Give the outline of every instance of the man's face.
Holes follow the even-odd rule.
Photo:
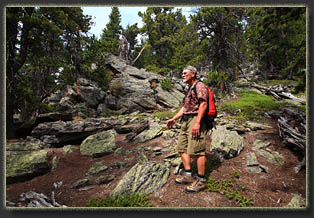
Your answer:
[[[195,75],[195,73],[187,69],[182,72],[182,77],[185,83],[188,83]]]

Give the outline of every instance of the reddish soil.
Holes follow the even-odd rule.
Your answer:
[[[302,169],[299,173],[295,173],[293,168],[300,162],[301,158],[297,153],[288,148],[282,143],[278,133],[277,127],[275,121],[269,120],[268,124],[274,128],[270,129],[257,131],[255,135],[247,133],[242,135],[244,138],[244,150],[237,157],[217,162],[212,171],[206,174],[216,180],[230,180],[230,173],[236,170],[239,172],[241,178],[235,179],[234,183],[246,186],[246,190],[242,192],[245,197],[252,197],[254,201],[253,207],[282,207],[287,205],[293,196],[293,193],[299,193],[306,199],[306,170]],[[61,204],[71,207],[84,207],[90,199],[108,196],[122,177],[137,161],[138,153],[135,151],[129,154],[116,156],[112,154],[97,158],[93,158],[81,155],[79,149],[67,155],[63,155],[63,148],[55,148],[50,154],[50,160],[55,156],[60,156],[59,163],[57,169],[44,175],[36,177],[31,180],[6,186],[6,200],[13,202],[17,202],[21,193],[31,191],[42,193],[50,197],[53,190],[53,184],[62,180],[63,186],[56,191],[56,201]],[[215,192],[204,191],[194,194],[189,194],[184,192],[184,186],[179,186],[174,183],[174,167],[171,167],[171,173],[167,183],[162,188],[148,196],[150,201],[154,207],[238,207],[239,205],[233,200],[229,200],[224,194]],[[257,155],[258,162],[269,168],[269,172],[263,172],[255,174],[248,173],[245,169],[246,167],[246,153],[253,150],[251,148],[256,136],[265,137],[271,142],[270,150],[275,150],[284,156],[286,162],[282,166],[271,164],[262,157]],[[71,188],[72,184],[78,180],[84,178],[87,171],[94,163],[104,160],[109,169],[99,175],[115,175],[115,179],[108,184],[88,186],[82,189],[75,189]],[[119,135],[116,140],[118,147],[122,147],[124,152],[131,150],[135,150],[137,146],[150,146],[151,149],[145,153],[150,160],[162,162],[164,158],[170,151],[164,152],[158,156],[154,156],[152,149],[157,146],[163,147],[175,142],[173,139],[167,141],[160,137],[143,144],[134,144],[124,142],[124,135]],[[126,166],[119,169],[113,166],[120,161],[129,162]],[[207,151],[208,160],[215,158]]]

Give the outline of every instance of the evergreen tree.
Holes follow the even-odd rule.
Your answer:
[[[305,7],[267,7],[263,8],[250,8],[247,29],[248,47],[252,60],[257,59],[259,64],[259,70],[263,75],[265,79],[281,77],[291,79],[297,75],[303,79],[304,85],[305,83],[306,51],[306,11]]]
[[[71,68],[68,72],[75,72],[80,70],[80,61],[78,60],[71,62],[70,58],[78,58],[82,51],[76,44],[71,44],[76,38],[80,32],[87,32],[90,24],[90,17],[83,16],[81,8],[64,8],[60,7],[56,8],[32,7],[7,7],[6,16],[7,60],[6,64],[7,84],[7,105],[6,109],[7,113],[7,138],[14,137],[13,120],[13,113],[19,111],[26,120],[30,118],[32,113],[41,109],[41,101],[54,89],[61,69]],[[78,49],[77,53],[73,53],[73,48]],[[64,70],[61,75],[66,75]]]
[[[149,59],[144,63],[144,67],[155,72],[163,74],[167,74],[171,70],[169,61],[173,58],[175,47],[174,49],[173,36],[179,32],[181,28],[183,28],[186,23],[186,18],[182,15],[182,11],[181,9],[173,11],[174,7],[150,7],[143,13],[139,12],[139,16],[142,18],[144,25],[141,32],[147,35],[147,43],[148,43],[152,53]]]
[[[112,7],[112,10],[110,15],[109,16],[109,21],[106,25],[106,28],[104,28],[101,37],[101,41],[106,51],[107,52],[114,55],[118,56],[119,54],[118,50],[120,41],[119,39],[122,32],[122,26],[120,25],[121,21],[121,16],[118,8],[116,7]]]
[[[211,67],[213,71],[224,72],[231,74],[236,71],[240,64],[241,54],[240,49],[242,45],[243,35],[243,27],[242,20],[244,11],[233,8],[228,8],[216,7],[212,8],[208,7],[199,8],[199,9],[196,15],[192,17],[193,21],[197,24],[199,30],[201,39],[200,48],[207,58],[202,62]]]

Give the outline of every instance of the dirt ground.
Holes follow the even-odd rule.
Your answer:
[[[237,170],[241,176],[234,182],[247,187],[243,193],[244,196],[253,198],[254,202],[253,207],[283,207],[287,205],[295,193],[301,194],[303,198],[306,198],[306,170],[302,169],[299,173],[295,173],[293,168],[302,160],[299,154],[282,144],[275,121],[269,119],[267,124],[272,126],[272,129],[263,130],[257,131],[255,135],[247,133],[242,135],[244,138],[244,150],[237,157],[225,160],[221,162],[217,160],[217,164],[213,168],[206,176],[217,180],[230,179],[230,173]],[[57,189],[55,197],[58,203],[71,207],[84,207],[89,200],[93,198],[100,198],[109,195],[122,177],[137,161],[138,152],[134,152],[126,155],[120,155],[116,156],[112,154],[97,158],[93,158],[81,155],[79,149],[78,145],[74,152],[63,156],[63,148],[55,148],[50,154],[51,161],[54,156],[59,156],[59,163],[57,169],[44,175],[36,177],[31,180],[6,186],[6,200],[13,202],[17,202],[21,193],[31,191],[44,194],[49,197],[54,189],[53,183],[63,181],[62,187]],[[172,208],[183,207],[203,207],[207,208],[218,207],[239,207],[238,203],[233,200],[229,200],[224,194],[215,192],[204,191],[194,194],[189,194],[184,192],[184,186],[179,186],[174,183],[174,167],[171,167],[171,173],[167,183],[162,188],[147,196],[154,207],[168,207]],[[252,150],[252,145],[256,136],[262,136],[267,138],[271,143],[270,149],[278,151],[285,158],[285,163],[281,166],[270,163],[262,157],[257,155],[258,162],[269,168],[269,172],[263,172],[255,174],[246,172],[246,153]],[[108,184],[98,185],[93,185],[80,189],[74,189],[70,187],[78,180],[85,177],[85,174],[94,162],[104,161],[110,168],[99,175],[115,175],[115,179]],[[173,143],[174,139],[166,140],[161,137],[156,138],[146,143],[140,144],[132,144],[124,142],[125,135],[119,135],[116,140],[118,147],[122,147],[124,151],[134,150],[139,146],[149,146],[151,150],[146,152],[147,157],[152,161],[162,161],[169,151],[156,156],[152,150],[155,146],[163,147]],[[126,161],[130,164],[120,168],[115,167],[120,161]],[[208,145],[207,160],[215,158],[209,152],[209,147]]]

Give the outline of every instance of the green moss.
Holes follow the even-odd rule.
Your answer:
[[[263,94],[258,93],[254,91],[244,91],[240,92],[241,97],[238,100],[227,102],[218,109],[234,114],[233,119],[235,119],[239,121],[254,120],[259,120],[263,119],[263,116],[267,111],[277,109],[287,104],[286,102],[276,102],[274,98]]]
[[[135,193],[137,194],[126,196],[128,197],[116,196],[112,196],[105,198],[98,199],[94,198],[88,201],[86,207],[152,207],[152,205],[149,201],[146,195],[142,195]]]

